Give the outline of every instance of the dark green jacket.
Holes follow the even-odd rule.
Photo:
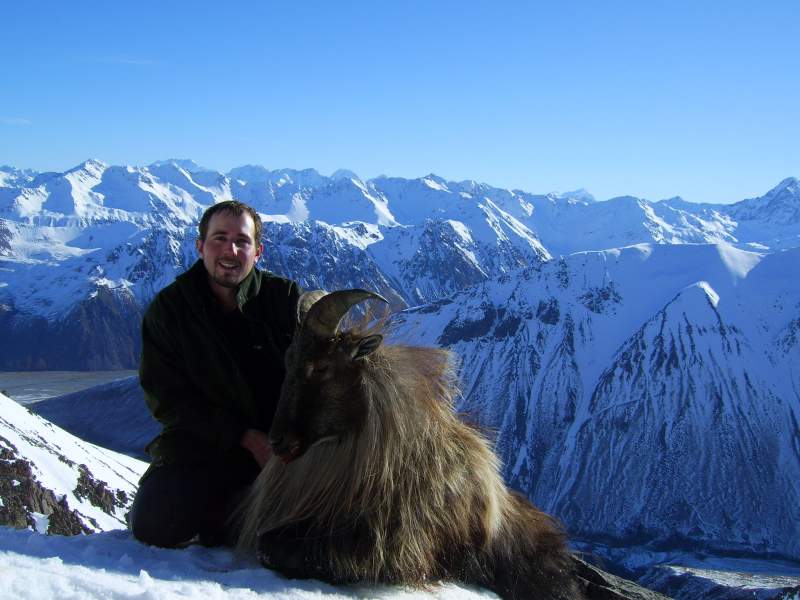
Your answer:
[[[264,416],[263,403],[275,406],[285,372],[283,358],[295,329],[297,300],[301,290],[295,282],[254,269],[240,285],[237,297],[239,308],[246,319],[253,343],[251,351],[261,353],[265,364],[263,385],[254,393],[241,376],[229,343],[219,325],[219,310],[214,301],[203,263],[199,260],[155,297],[145,314],[142,327],[142,356],[139,373],[147,404],[154,416],[163,426],[162,433],[151,442],[146,449],[155,464],[202,461],[236,451],[245,430],[249,428],[264,429],[273,415]]]

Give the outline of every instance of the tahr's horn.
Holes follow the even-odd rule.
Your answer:
[[[307,314],[311,307],[323,297],[329,293],[324,290],[316,289],[315,290],[307,291],[301,294],[298,300],[297,307],[297,324],[301,326],[304,322]]]
[[[388,304],[387,300],[378,294],[361,289],[351,289],[334,291],[324,296],[311,306],[305,318],[304,326],[311,330],[317,336],[327,338],[334,337],[342,319],[350,308],[363,301],[369,299],[379,300]]]

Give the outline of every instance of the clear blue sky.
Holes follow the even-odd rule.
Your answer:
[[[143,165],[168,157],[186,157],[222,172],[243,164],[317,169],[324,174],[346,167],[366,178],[382,174],[414,178],[432,172],[452,180],[470,179],[538,193],[586,188],[599,199],[628,194],[655,200],[680,194],[689,201],[729,202],[762,194],[785,177],[800,175],[800,3],[796,1],[475,2],[471,1],[273,2],[38,1],[5,3],[0,11],[0,164],[39,170],[65,170],[91,157],[115,164]]]

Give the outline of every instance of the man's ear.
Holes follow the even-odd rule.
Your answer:
[[[351,352],[351,358],[355,360],[363,358],[374,352],[382,344],[383,336],[379,334],[367,336],[358,341]]]
[[[256,251],[255,255],[255,259],[257,262],[260,258],[263,252],[263,243],[260,243]]]
[[[197,251],[201,258],[203,255],[203,240],[200,238],[196,238],[195,243]]]

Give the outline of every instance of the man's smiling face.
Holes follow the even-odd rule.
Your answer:
[[[222,210],[211,217],[205,239],[197,239],[196,246],[211,279],[212,289],[216,295],[230,295],[250,272],[261,255],[263,248],[259,240],[254,239],[255,225],[251,216],[245,212],[238,216]]]

